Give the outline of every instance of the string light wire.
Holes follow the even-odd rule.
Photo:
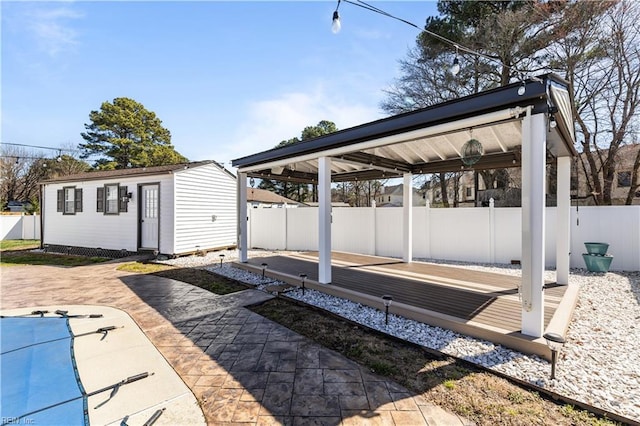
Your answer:
[[[379,8],[360,0],[353,1],[351,0],[339,0],[334,15],[334,20],[340,18],[337,14],[341,1],[380,14],[407,24],[455,48],[456,50],[456,59],[458,51],[462,51],[498,64],[514,72],[518,75],[520,80],[524,81],[524,73],[512,66],[504,64],[503,62],[496,58],[487,55],[453,41],[441,35],[423,28],[422,28],[411,22],[393,15]]]

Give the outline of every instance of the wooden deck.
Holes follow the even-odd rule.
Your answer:
[[[321,291],[381,309],[381,296],[386,293],[394,297],[390,312],[413,319],[505,345],[524,352],[537,354],[546,358],[550,355],[544,339],[537,339],[521,334],[521,306],[518,295],[519,277],[478,271],[457,267],[417,262],[405,263],[397,259],[336,252],[332,252],[332,283],[328,285],[317,284],[318,264],[317,251],[257,258],[236,266],[260,272],[262,262],[269,264],[266,274],[294,285],[299,285],[301,272],[307,275],[306,287]],[[570,286],[560,286],[546,282],[544,327],[564,335],[577,298],[577,291]]]

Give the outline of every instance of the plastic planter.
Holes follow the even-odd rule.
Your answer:
[[[600,255],[584,253],[583,258],[587,267],[588,271],[593,272],[608,272],[611,263],[613,259],[613,256],[607,255]]]
[[[608,243],[594,242],[585,242],[584,244],[587,250],[588,254],[593,254],[602,256],[606,254],[608,249],[609,245]]]

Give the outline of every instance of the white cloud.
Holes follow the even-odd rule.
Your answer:
[[[280,142],[300,135],[305,127],[315,125],[322,120],[333,121],[339,129],[345,129],[380,118],[377,108],[351,102],[341,98],[336,98],[320,86],[311,92],[300,92],[284,93],[276,98],[254,102],[248,107],[245,118],[241,121],[231,143],[217,148],[217,157],[228,163],[230,160],[257,153],[272,148]]]
[[[42,9],[42,8],[31,10],[27,17],[26,28],[30,30],[38,45],[39,49],[45,51],[48,55],[53,57],[64,51],[68,50],[78,44],[78,32],[69,25],[70,20],[80,19],[84,16],[80,13],[73,10],[68,6],[64,5],[51,9]]]

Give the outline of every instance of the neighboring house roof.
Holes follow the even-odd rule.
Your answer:
[[[138,176],[164,174],[172,173],[176,171],[212,164],[215,165],[235,179],[234,175],[216,162],[211,160],[185,163],[169,165],[146,167],[124,169],[91,171],[78,174],[63,176],[43,181],[39,183],[49,183],[75,181],[94,180],[99,180],[112,178]]]
[[[383,192],[380,193],[380,196],[397,195],[403,195],[403,184],[399,184],[395,185],[387,186],[383,187]],[[413,194],[421,195],[419,189],[412,186]]]
[[[301,205],[305,204],[287,198],[273,192],[266,190],[258,188],[253,188],[247,187],[247,202],[258,202],[268,204],[284,204]]]

